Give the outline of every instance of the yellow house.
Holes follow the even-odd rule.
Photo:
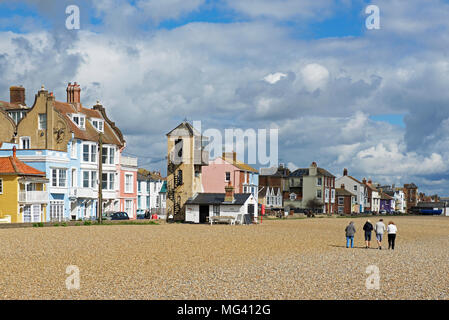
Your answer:
[[[13,156],[7,157],[0,157],[0,223],[42,222],[46,221],[46,203],[48,203],[48,192],[45,185],[50,181],[45,177],[45,173],[25,164],[16,157],[16,151],[14,147],[13,152]]]

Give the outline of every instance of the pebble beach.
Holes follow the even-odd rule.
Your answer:
[[[84,226],[0,229],[1,248],[0,253],[0,299],[7,299],[255,299],[442,299],[449,300],[449,218],[445,217],[384,217],[384,223],[393,219],[398,228],[395,250],[387,250],[388,244],[385,236],[382,250],[378,250],[374,240],[371,249],[365,249],[362,227],[367,218],[316,218],[276,220],[264,219],[262,224],[246,226],[181,224]],[[75,266],[79,269],[80,289],[66,289],[67,266]],[[351,219],[356,224],[355,248],[346,248],[344,229]],[[369,265],[379,269],[379,287],[373,289],[366,286]],[[371,220],[374,224],[379,219],[372,216]]]

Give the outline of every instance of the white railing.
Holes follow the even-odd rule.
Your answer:
[[[48,191],[21,191],[19,194],[19,201],[22,202],[47,202],[49,198],[48,195]]]
[[[81,198],[98,198],[98,191],[94,190],[90,188],[71,188],[69,193],[70,195],[70,197]]]

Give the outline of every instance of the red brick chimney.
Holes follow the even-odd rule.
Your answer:
[[[344,168],[343,172],[343,176],[347,176],[348,175],[348,171],[347,168]]]
[[[10,89],[10,103],[25,105],[25,88],[24,88],[21,86],[11,86]]]
[[[69,103],[74,104],[77,108],[78,109],[80,105],[80,94],[81,90],[80,86],[79,86],[76,81],[72,86],[71,82],[69,82],[66,90],[67,92],[67,103]]]
[[[225,197],[224,201],[227,202],[233,202],[234,200],[234,187],[232,186],[230,181],[229,181],[227,186],[225,186]]]
[[[236,160],[236,152],[234,151],[232,152],[223,152],[222,154],[222,158],[228,161],[231,161],[236,162],[237,158]]]

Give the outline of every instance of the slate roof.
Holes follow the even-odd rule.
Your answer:
[[[230,203],[231,202],[224,202],[225,197],[225,193],[198,193],[195,197],[186,201],[186,204],[211,205],[209,204],[232,205],[243,205],[251,195],[251,193],[240,193],[234,194],[234,202]]]
[[[226,159],[223,157],[221,157],[223,160],[233,165],[239,169],[243,171],[248,171],[256,173],[258,173],[258,170],[254,168],[249,165],[242,162],[238,160],[233,161],[235,160]]]
[[[338,188],[334,189],[336,190],[336,195],[339,196],[355,196],[354,194],[347,190],[342,188]]]
[[[2,101],[0,101],[0,108],[1,108],[7,111],[10,110],[17,110],[21,109],[25,110],[29,110],[30,108],[26,106],[24,106],[20,104],[13,103]]]
[[[309,168],[301,168],[297,169],[290,174],[289,177],[295,177],[308,176],[309,174]],[[317,173],[320,175],[326,176],[329,177],[336,177],[326,170],[322,168],[318,167],[317,169]]]
[[[174,131],[177,129],[183,128],[187,129],[190,134],[190,135],[195,136],[201,135],[201,133],[194,128],[188,121],[184,121],[165,135],[169,136],[173,131]]]
[[[45,172],[40,171],[24,163],[17,158],[12,156],[7,157],[0,157],[0,175],[4,174],[13,175],[25,175],[40,176],[45,177]]]

